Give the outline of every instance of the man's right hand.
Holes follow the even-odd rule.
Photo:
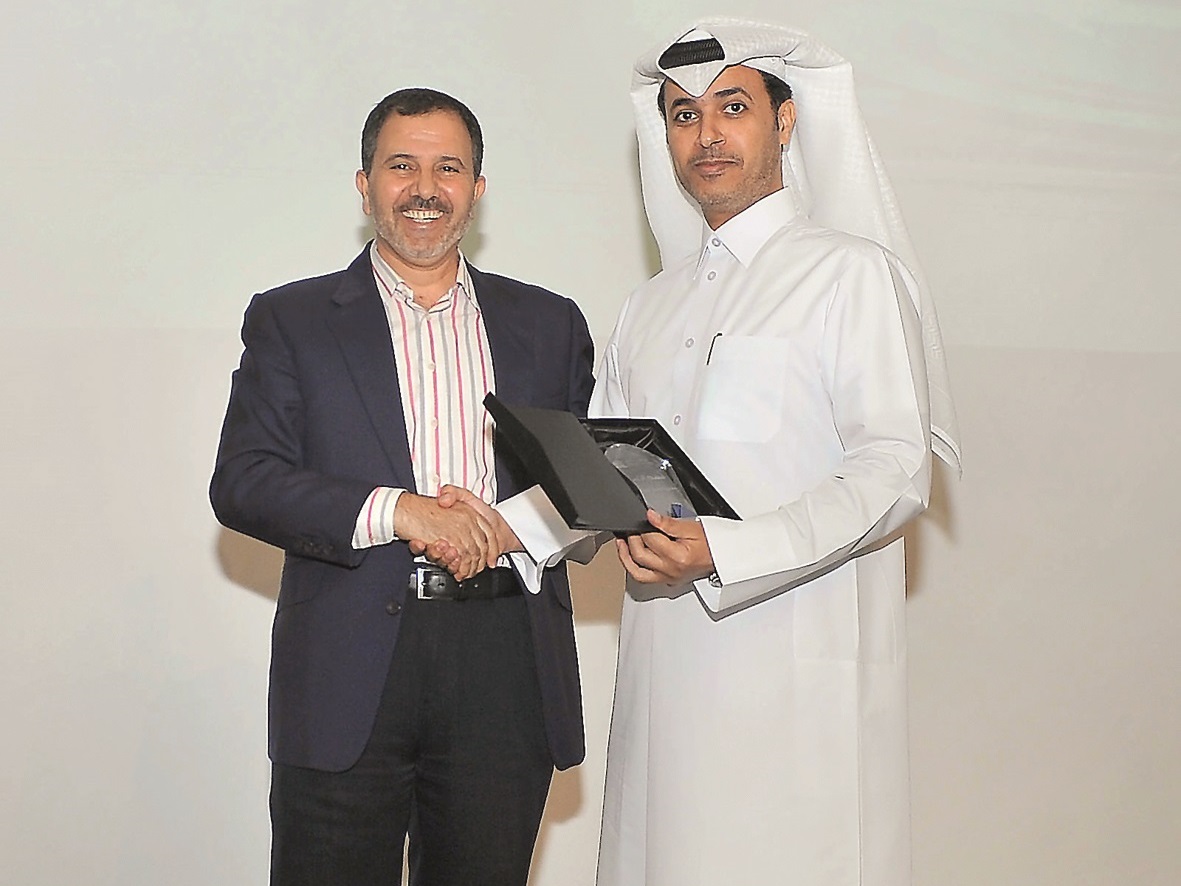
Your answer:
[[[517,552],[526,550],[513,530],[496,510],[466,488],[445,484],[440,488],[438,502],[443,508],[450,509],[458,506],[471,509],[487,521],[492,528],[502,553]]]
[[[394,514],[394,526],[397,537],[409,541],[411,551],[417,555],[423,553],[449,570],[457,580],[462,581],[473,576],[487,567],[495,566],[501,552],[496,532],[483,516],[469,508],[442,508],[436,499],[405,492],[398,499]]]

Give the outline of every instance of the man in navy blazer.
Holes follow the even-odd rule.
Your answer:
[[[585,321],[574,302],[535,286],[479,271],[465,262],[457,247],[484,188],[480,126],[463,103],[430,89],[399,90],[379,103],[365,124],[357,183],[376,238],[344,271],[292,283],[254,297],[244,317],[242,361],[234,376],[211,488],[212,505],[221,523],[286,551],[273,631],[269,708],[273,885],[355,886],[400,883],[404,841],[409,838],[412,884],[524,885],[553,769],[574,766],[584,758],[582,711],[566,567],[544,568],[537,593],[501,564],[522,545],[495,511],[437,504],[439,486],[461,483],[446,466],[493,451],[495,499],[502,502],[530,485],[522,466],[491,440],[480,400],[488,389],[507,402],[585,412],[592,387],[592,345]],[[434,347],[454,331],[455,379],[436,372]],[[424,447],[423,425],[463,429]],[[450,573],[426,563],[423,552],[446,558]]]

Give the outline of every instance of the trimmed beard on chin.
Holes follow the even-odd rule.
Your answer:
[[[436,242],[420,246],[412,245],[406,238],[402,237],[396,222],[374,219],[373,223],[376,234],[388,244],[394,253],[405,260],[420,263],[433,262],[441,258],[458,245],[466,234],[474,217],[474,205],[465,216],[454,228],[443,232],[443,236]]]

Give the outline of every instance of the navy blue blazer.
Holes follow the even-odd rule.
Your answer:
[[[357,515],[375,485],[415,489],[390,333],[366,248],[345,271],[292,283],[255,296],[246,311],[242,333],[244,352],[233,379],[210,492],[214,512],[225,526],[284,549],[285,558],[273,630],[269,701],[269,751],[274,762],[331,771],[347,770],[359,757],[370,734],[397,637],[413,557],[402,541],[357,552],[350,545]],[[585,416],[592,387],[593,346],[584,317],[572,301],[540,288],[469,268],[489,339],[497,395],[506,402],[563,409]],[[546,571],[541,593],[527,597],[550,752],[559,770],[580,763],[586,751],[568,579],[564,565]],[[508,498],[529,485],[522,467],[504,447],[495,447],[498,497]]]

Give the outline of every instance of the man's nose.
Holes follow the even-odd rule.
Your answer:
[[[436,196],[438,191],[436,177],[433,169],[428,168],[424,168],[419,171],[415,181],[415,191],[416,195],[425,200]]]
[[[699,132],[699,142],[704,147],[709,147],[718,144],[724,143],[725,137],[717,119],[714,115],[707,115],[702,116],[701,126]]]

